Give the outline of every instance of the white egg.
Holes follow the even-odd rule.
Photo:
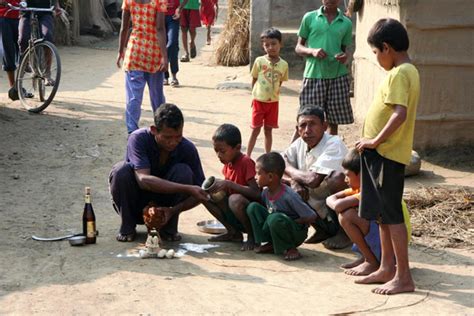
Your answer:
[[[167,254],[167,250],[165,249],[161,249],[158,253],[158,258],[164,258]]]
[[[166,254],[166,257],[169,259],[173,258],[175,253],[176,252],[172,249],[169,249]]]
[[[139,257],[142,258],[147,258],[148,256],[148,254],[146,250],[142,249],[140,250],[139,251]]]

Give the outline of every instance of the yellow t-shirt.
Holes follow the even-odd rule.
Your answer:
[[[405,122],[388,138],[376,148],[377,152],[382,156],[386,158],[403,164],[408,165],[410,161],[413,142],[416,113],[420,92],[420,83],[418,71],[414,65],[409,63],[405,63],[390,70],[387,76],[381,84],[366,115],[363,130],[363,137],[371,139],[376,137],[384,127],[393,113],[394,105],[400,105],[407,108],[407,116]]]
[[[252,93],[253,99],[263,102],[272,102],[279,101],[279,98],[281,82],[288,80],[288,63],[280,57],[280,59],[277,63],[273,63],[265,56],[261,56],[256,58],[251,71],[252,77],[257,79],[253,87]]]

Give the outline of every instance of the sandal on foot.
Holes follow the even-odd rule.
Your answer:
[[[169,80],[168,79],[164,79],[163,81],[163,85],[165,86],[169,85]]]
[[[171,86],[174,87],[175,87],[179,86],[179,81],[177,79],[173,79],[170,83]]]
[[[122,242],[130,242],[134,241],[136,236],[136,232],[133,232],[129,234],[123,234],[121,233],[117,234],[116,239],[117,241]]]
[[[172,235],[164,234],[160,234],[161,239],[165,241],[171,242],[180,241],[182,238],[182,236],[178,234]]]
[[[182,62],[189,62],[190,60],[189,56],[187,55],[183,55],[180,60]]]
[[[190,56],[191,58],[195,58],[197,55],[197,53],[196,46],[194,45],[190,47]]]

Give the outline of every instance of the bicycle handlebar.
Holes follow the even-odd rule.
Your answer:
[[[55,6],[51,6],[50,8],[36,8],[32,7],[20,6],[15,6],[9,3],[7,3],[8,6],[10,10],[14,10],[24,12],[53,12],[55,8]],[[21,5],[21,3],[19,4]]]

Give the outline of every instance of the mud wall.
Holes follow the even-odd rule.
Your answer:
[[[354,55],[355,63],[354,71],[355,81],[355,104],[354,109],[357,121],[362,121],[373,97],[375,90],[385,75],[385,71],[379,67],[371,50],[366,41],[369,28],[381,17],[391,17],[400,20],[407,28],[410,39],[410,47],[409,52],[413,62],[419,68],[422,90],[418,109],[415,133],[415,149],[422,149],[457,144],[474,144],[474,62],[472,58],[474,54],[474,16],[474,1],[470,0],[365,0],[363,9],[357,16],[356,50]]]

